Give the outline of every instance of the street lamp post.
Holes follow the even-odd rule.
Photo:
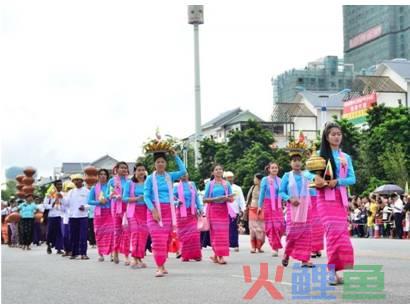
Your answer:
[[[195,157],[195,167],[198,168],[199,162],[199,142],[201,139],[201,111],[200,88],[200,72],[199,49],[199,25],[204,23],[203,12],[203,5],[188,5],[188,23],[194,25],[194,55],[195,77],[195,141],[194,145]]]

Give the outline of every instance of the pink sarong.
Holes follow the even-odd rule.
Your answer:
[[[340,188],[335,188],[335,200],[326,200],[325,195],[325,190],[319,189],[317,190],[318,194],[317,199],[317,210],[323,224],[326,241],[326,249],[328,260],[328,265],[334,265],[336,271],[354,267],[354,253],[348,230],[347,210],[343,203]]]
[[[324,249],[324,231],[323,224],[321,220],[320,216],[317,210],[317,197],[315,196],[311,196],[311,203],[312,235],[312,252],[316,252],[320,251]]]
[[[127,227],[123,227],[120,239],[119,252],[128,257],[130,253],[130,233],[128,225]]]
[[[127,234],[123,228],[122,221],[123,223],[123,214],[117,214],[113,215],[114,230],[113,239],[113,251],[116,252],[123,252],[120,250],[124,250],[121,245],[125,237],[121,236],[124,234]],[[125,212],[125,207],[123,209]]]
[[[94,219],[94,228],[97,246],[99,255],[108,255],[112,253],[113,247],[113,238],[114,226],[110,208],[100,208],[100,215],[95,214]]]
[[[229,256],[229,228],[228,207],[226,203],[209,203],[208,206],[208,212],[207,210],[210,226],[210,234],[211,244],[214,252],[216,256]]]
[[[162,226],[154,220],[150,211],[147,211],[147,218],[148,228],[151,236],[152,244],[152,250],[156,264],[159,267],[164,265],[167,259],[168,255],[168,249],[169,243],[171,239],[172,227],[172,220],[171,209],[170,204],[164,204],[160,203]]]
[[[147,215],[147,209],[146,205],[135,204],[134,212],[132,217],[128,217],[128,224],[130,233],[131,243],[131,252],[133,257],[138,258],[144,258],[145,254],[146,243],[148,238]]]
[[[183,260],[195,259],[199,259],[202,257],[201,252],[200,237],[200,233],[197,228],[197,218],[195,214],[193,215],[189,213],[184,217],[181,212],[180,207],[177,211],[177,232],[178,238],[181,244],[181,256]]]
[[[292,222],[291,212],[292,210],[292,205],[289,203],[287,203],[286,222],[286,238],[285,255],[304,262],[308,262],[310,260],[311,252],[311,212],[310,208],[308,209],[306,222]]]
[[[282,210],[281,203],[277,209],[273,210],[272,207],[270,198],[265,198],[263,204],[263,209],[265,225],[265,232],[272,250],[276,251],[282,248],[281,239],[285,231],[284,215]]]

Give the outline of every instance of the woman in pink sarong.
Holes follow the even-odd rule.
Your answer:
[[[167,160],[165,153],[158,152],[154,154],[155,171],[147,177],[144,186],[144,200],[149,210],[147,213],[148,228],[152,239],[152,250],[157,267],[156,277],[162,277],[168,273],[164,266],[168,256],[168,247],[173,229],[176,225],[176,214],[173,195],[173,182],[186,174],[186,169],[184,163],[172,150],[171,154],[175,155],[175,160],[178,167],[178,171],[170,173],[166,172]]]
[[[177,223],[177,235],[181,245],[180,249],[181,261],[186,262],[190,260],[200,261],[202,257],[200,241],[200,233],[197,228],[197,216],[202,214],[202,208],[196,187],[194,183],[189,181],[189,176],[187,175],[181,177],[180,182],[174,186],[174,196],[178,202],[178,207],[176,211]]]
[[[340,147],[342,140],[342,131],[340,126],[333,122],[328,122],[325,126],[322,136],[320,151],[320,156],[324,158],[327,164],[331,164],[331,168],[325,171],[326,184],[324,179],[319,175],[307,172],[306,175],[309,179],[315,182],[318,191],[317,202],[317,209],[324,226],[326,242],[326,249],[328,260],[328,268],[336,271],[336,277],[330,280],[331,285],[343,284],[342,270],[353,268],[354,262],[354,253],[348,230],[348,202],[346,186],[353,185],[356,180],[351,158],[349,155],[341,151]]]
[[[258,215],[261,215],[263,210],[263,214],[265,225],[265,231],[267,238],[268,236],[269,243],[273,251],[273,256],[278,257],[278,251],[282,248],[281,239],[285,231],[285,226],[282,205],[282,199],[279,193],[279,188],[282,180],[278,176],[279,168],[278,164],[274,162],[270,162],[265,168],[268,173],[268,176],[263,178],[261,182],[260,193],[258,203]]]
[[[125,185],[123,193],[123,199],[127,204],[127,209],[126,213],[128,221],[128,226],[130,234],[131,251],[131,255],[134,261],[130,264],[132,269],[146,268],[146,264],[142,260],[145,255],[145,250],[148,237],[147,216],[147,207],[146,207],[143,195],[144,191],[144,184],[146,177],[146,167],[141,163],[137,163],[134,167],[134,175]]]
[[[90,190],[88,204],[91,205],[96,206],[94,213],[94,226],[97,248],[98,253],[100,262],[104,261],[104,255],[110,255],[112,251],[114,226],[112,217],[111,212],[111,208],[110,201],[106,199],[104,195],[107,189],[107,183],[109,176],[108,170],[104,169],[100,169],[98,172],[98,176],[99,182]]]
[[[324,248],[324,229],[322,221],[318,212],[317,205],[317,193],[315,188],[310,188],[311,202],[311,206],[312,228],[312,258],[321,257],[321,252]]]
[[[215,263],[226,264],[223,256],[229,256],[229,215],[236,218],[236,214],[228,203],[233,201],[234,197],[232,193],[231,185],[223,179],[223,167],[219,164],[214,166],[213,171],[213,179],[206,184],[203,202],[208,204],[206,211],[209,220],[211,245],[215,254],[209,258]]]
[[[120,253],[124,254],[125,265],[129,265],[130,263],[128,258],[130,245],[129,244],[129,233],[127,230],[127,226],[125,223],[124,215],[126,211],[126,204],[123,200],[122,195],[123,190],[128,179],[127,178],[129,171],[127,163],[123,161],[116,163],[115,169],[116,175],[109,180],[106,195],[107,199],[111,200],[111,211],[114,225],[113,246],[113,259],[114,263],[119,264],[119,259],[118,254]]]
[[[321,257],[321,252],[324,248],[324,227],[317,209],[317,192],[315,187],[310,186],[309,191],[310,191],[311,207],[311,212],[312,234],[312,251],[311,258]],[[312,154],[312,150],[310,148],[307,152],[306,160],[310,158]]]
[[[302,172],[302,156],[300,152],[290,150],[292,171],[286,173],[282,178],[280,189],[280,195],[287,202],[286,211],[286,243],[284,255],[282,262],[284,266],[288,266],[289,258],[291,257],[302,262],[302,267],[314,267],[310,261],[311,251],[311,213],[309,187],[309,180],[305,178]]]

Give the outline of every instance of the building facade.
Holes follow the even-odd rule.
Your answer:
[[[410,59],[410,6],[402,5],[343,5],[344,39],[344,59],[345,63],[353,64],[355,72],[359,72],[385,60],[400,58]]]
[[[325,92],[327,91],[315,92],[303,90],[297,93],[293,101],[289,103],[278,103],[274,105],[274,109],[272,115],[272,120],[275,124],[283,126],[281,131],[278,127],[274,135],[277,146],[281,148],[285,147],[291,138],[296,138],[301,130],[308,141],[315,141],[318,137],[326,122],[333,120],[333,116],[340,120],[343,112],[343,102],[346,96],[339,92]]]
[[[313,91],[339,91],[351,87],[354,75],[352,65],[345,64],[342,59],[340,59],[336,56],[326,56],[326,57],[310,63],[303,69],[293,69],[285,72],[273,79],[272,80],[274,103],[292,102],[298,91],[297,87],[302,87],[306,90]]]

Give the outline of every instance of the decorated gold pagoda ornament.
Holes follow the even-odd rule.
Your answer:
[[[151,139],[148,140],[143,146],[143,150],[145,154],[156,153],[171,153],[175,151],[174,147],[175,141],[172,137],[168,137],[168,139],[164,139],[161,135],[158,128],[157,128],[155,136],[155,138]]]
[[[318,155],[316,150],[316,146],[314,143],[312,146],[312,153],[310,157],[306,162],[306,169],[311,172],[315,173],[315,174],[323,177],[326,166],[326,160],[322,157]],[[310,183],[309,187],[315,187],[315,183],[313,182],[311,183]]]
[[[285,149],[288,153],[290,157],[298,155],[298,156],[303,157],[303,156],[307,149],[307,145],[305,142],[305,138],[302,131],[300,133],[297,141],[294,140],[289,142]]]

